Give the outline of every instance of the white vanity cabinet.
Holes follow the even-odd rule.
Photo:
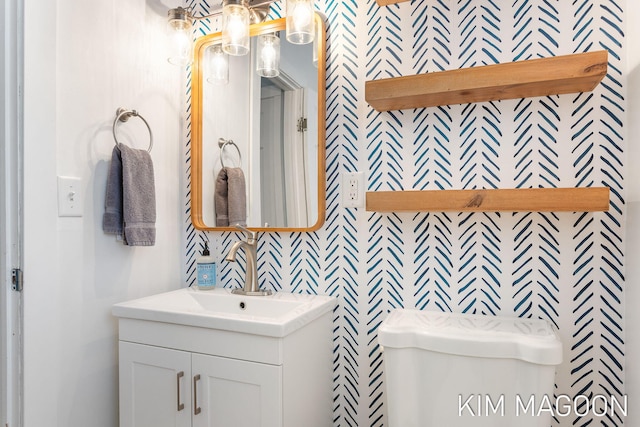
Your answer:
[[[195,387],[198,394],[198,400],[194,399],[194,411],[198,412],[198,406],[202,401],[202,409],[198,416],[193,416],[193,427],[223,426],[252,427],[256,426],[275,427],[282,426],[283,395],[282,390],[282,373],[283,367],[260,363],[224,358],[194,354],[192,358],[192,371],[196,377],[200,375]]]
[[[330,427],[332,423],[332,311],[327,311],[311,321],[279,336],[211,328],[198,325],[187,325],[152,319],[155,315],[145,315],[140,318],[125,317],[124,311],[113,311],[119,318],[119,359],[120,427]]]
[[[121,386],[120,427],[189,427],[229,426],[238,427],[282,427],[282,366],[278,366],[194,353],[128,342],[120,342],[120,382]]]
[[[191,377],[191,353],[157,347],[125,342],[120,342],[119,349],[120,415],[120,427],[135,427],[147,426],[166,427],[184,427],[191,426],[191,413],[188,406],[192,397],[188,381]]]

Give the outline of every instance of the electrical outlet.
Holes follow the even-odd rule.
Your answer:
[[[344,172],[342,175],[342,195],[343,207],[348,208],[365,208],[365,187],[364,172]]]

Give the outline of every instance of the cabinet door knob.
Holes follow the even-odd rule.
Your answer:
[[[178,412],[184,410],[185,405],[181,401],[181,392],[180,394],[181,386],[180,388],[181,382],[181,378],[184,377],[184,371],[181,371],[177,373],[177,410]]]
[[[194,404],[194,415],[197,415],[201,413],[201,409],[198,405],[197,390],[197,383],[200,379],[200,374],[198,374],[193,377],[193,384]]]

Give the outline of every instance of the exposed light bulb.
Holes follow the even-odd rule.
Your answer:
[[[272,68],[273,68],[274,63],[275,59],[275,50],[272,44],[271,44],[264,46],[261,57],[263,62],[266,65]]]
[[[260,76],[270,78],[278,76],[280,72],[279,70],[280,64],[280,40],[278,36],[274,34],[266,34],[260,36],[258,39],[257,65],[256,70]]]
[[[310,22],[311,18],[313,12],[305,5],[299,2],[295,4],[293,12],[293,20],[295,28],[302,28],[308,26]]]
[[[287,39],[290,43],[297,44],[304,44],[311,43],[314,39],[314,13],[312,0],[287,0],[287,10],[286,29]]]
[[[169,36],[170,55],[168,60],[171,64],[184,66],[190,63],[191,59],[191,41],[187,35],[183,32],[177,32],[177,31]]]
[[[233,40],[237,40],[241,38],[244,34],[244,26],[242,21],[242,17],[234,14],[229,17],[227,26],[227,30],[229,34],[229,37]]]
[[[169,55],[168,60],[171,64],[182,66],[189,64],[191,62],[192,48],[191,25],[191,17],[187,10],[182,8],[177,8],[169,11],[168,32]]]
[[[222,25],[222,47],[225,52],[231,55],[237,56],[246,55],[249,51],[249,22],[250,16],[249,11],[244,4],[226,4],[223,6]]]
[[[223,85],[228,83],[229,75],[229,60],[228,55],[222,49],[222,45],[218,44],[209,48],[207,52],[209,56],[209,71],[207,81],[210,83],[218,85]]]

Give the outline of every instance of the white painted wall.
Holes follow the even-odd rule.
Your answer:
[[[179,288],[181,284],[181,240],[182,184],[180,179],[183,161],[181,125],[184,121],[181,93],[185,93],[183,71],[166,63],[165,40],[166,12],[174,4],[162,4],[162,0],[132,0],[125,2],[106,0],[25,0],[25,88],[24,135],[25,155],[24,264],[25,280],[24,303],[24,397],[25,427],[59,426],[70,427],[117,427],[117,323],[110,313],[112,304],[128,299]],[[103,233],[101,227],[107,170],[114,142],[111,129],[116,110],[120,106],[137,110],[147,119],[155,134],[153,157],[155,170],[157,207],[157,241],[154,247],[126,247]],[[56,175],[82,177],[84,217],[79,218],[61,218],[57,216]],[[137,119],[121,126],[125,138],[139,148],[148,146],[146,130]]]
[[[640,14],[640,4],[635,1],[628,1],[626,6],[627,10],[626,29],[628,110],[625,122],[629,124],[626,138],[627,142],[626,149],[628,155],[626,176],[627,199],[627,233],[626,240],[627,244],[626,283],[625,293],[626,307],[625,319],[626,331],[625,385],[630,410],[625,425],[631,426],[640,425],[640,414],[632,408],[640,408],[640,335],[637,327],[640,323],[640,265],[637,258],[640,251],[640,170],[635,163],[640,161],[640,145],[638,141],[640,137],[640,52],[637,47],[640,42],[640,29],[637,24]]]

